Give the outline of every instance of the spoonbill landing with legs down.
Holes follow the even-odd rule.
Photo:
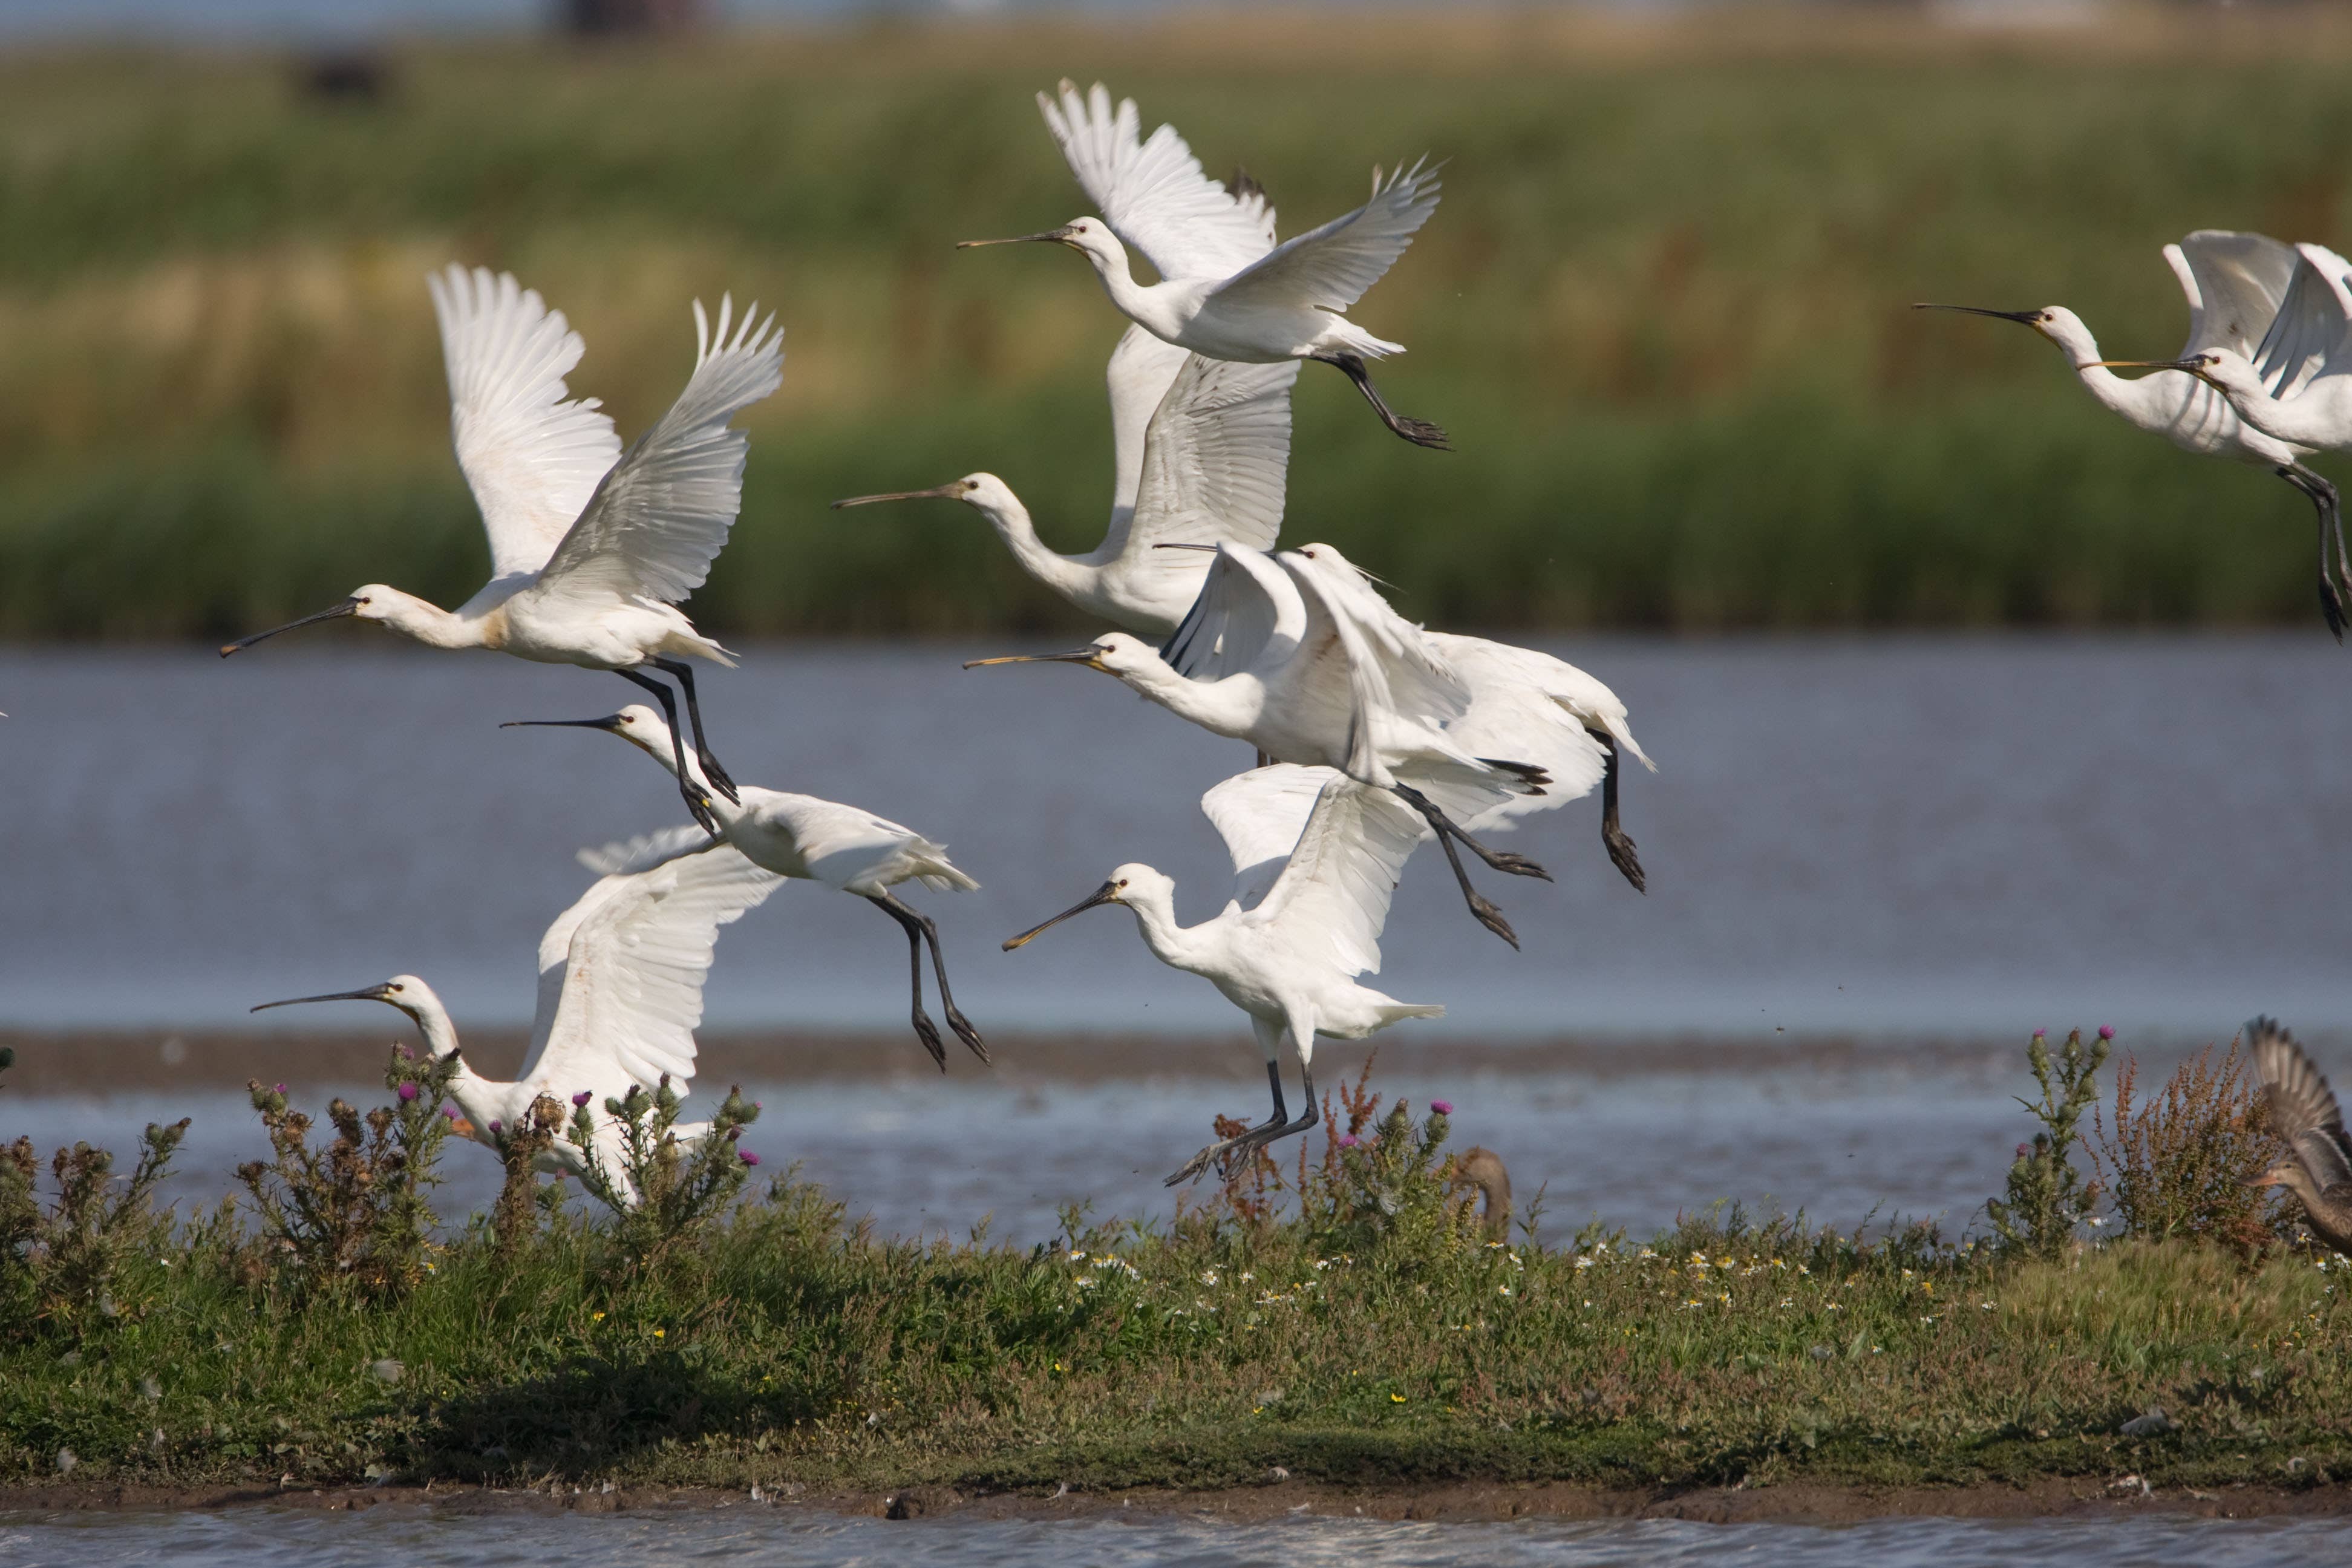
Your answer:
[[[1183,139],[1168,124],[1141,141],[1136,103],[1124,99],[1114,111],[1108,90],[1097,83],[1085,98],[1066,79],[1056,100],[1038,94],[1040,109],[1078,184],[1102,215],[1013,239],[965,241],[960,247],[1032,241],[1064,244],[1087,255],[1112,303],[1130,320],[1167,342],[1211,357],[1252,363],[1308,358],[1335,366],[1349,378],[1391,432],[1418,445],[1445,449],[1450,442],[1438,426],[1395,415],[1370,380],[1364,360],[1404,352],[1402,345],[1375,337],[1343,314],[1400,258],[1439,201],[1438,172],[1423,160],[1383,177],[1376,167],[1367,205],[1277,246],[1272,208],[1251,184],[1236,193],[1208,178]],[[1160,282],[1139,285],[1131,273],[1126,247],[1140,251],[1159,273]]]
[[[535,661],[610,670],[653,693],[675,725],[677,704],[668,688],[644,671],[656,668],[677,680],[709,785],[731,797],[734,785],[708,749],[688,657],[732,666],[726,649],[698,633],[675,605],[702,584],[739,511],[747,439],[729,421],[782,384],[782,338],[772,318],[755,326],[756,306],[735,324],[726,298],[714,332],[698,300],[693,307],[698,340],[696,368],[674,405],[623,456],[612,423],[593,400],[567,401],[564,379],[585,350],[562,316],[509,275],[452,268],[430,281],[446,356],[456,452],[481,514],[492,554],[492,579],[454,613],[385,584],[365,584],[329,609],[224,646],[224,658],[290,629],[345,616],[375,622],[431,647],[488,647]],[[677,772],[689,810],[715,836],[716,822],[682,760]]]
[[[530,1050],[516,1081],[487,1079],[461,1059],[447,1092],[477,1140],[495,1148],[498,1129],[519,1126],[541,1096],[584,1104],[625,1097],[632,1087],[656,1088],[665,1074],[681,1094],[695,1070],[703,989],[719,931],[764,900],[784,879],[728,848],[632,873],[602,877],[548,928],[540,943],[538,993]],[[458,1056],[460,1041],[446,1009],[431,986],[413,974],[402,974],[360,990],[264,1003],[252,1011],[310,1003],[366,999],[386,1003],[412,1018],[434,1058]],[[609,1120],[598,1123],[594,1149],[606,1172],[617,1175],[623,1167],[619,1129]],[[560,1138],[542,1160],[577,1176],[586,1168],[586,1154]],[[680,1141],[691,1142],[708,1131],[708,1122],[677,1127]]]
[[[2085,387],[2104,406],[2185,450],[2267,467],[2307,498],[2318,512],[2318,592],[2325,623],[2340,644],[2347,623],[2345,595],[2352,591],[2352,558],[2346,557],[2336,491],[2333,484],[2300,462],[2314,447],[2270,435],[2248,422],[2226,395],[2169,362],[2102,359],[2096,340],[2074,311],[2060,306],[2021,311],[1923,303],[1915,309],[1956,310],[2024,323],[2059,347]],[[2179,362],[2218,349],[2251,355],[2277,319],[2296,266],[2296,252],[2282,242],[2253,233],[2200,229],[2163,250],[2190,305],[2190,328]],[[2116,368],[2147,368],[2158,363],[2168,367],[2131,380],[2112,374]],[[2335,539],[2336,560],[2330,567],[2330,535]]]
[[[1530,700],[1521,685],[1492,692],[1486,707],[1426,633],[1402,619],[1335,549],[1317,543],[1274,556],[1229,545],[1219,546],[1199,598],[1177,634],[1157,652],[1128,634],[1110,632],[1071,652],[976,660],[969,667],[1017,662],[1071,662],[1108,673],[1155,702],[1215,733],[1250,742],[1271,761],[1332,767],[1397,795],[1422,816],[1438,840],[1475,919],[1516,948],[1517,937],[1499,910],[1473,889],[1454,847],[1459,843],[1496,871],[1551,879],[1528,857],[1489,848],[1472,835],[1470,825],[1507,822],[1539,798],[1552,805],[1580,796],[1603,781],[1610,754],[1597,737],[1549,699]]]
[[[1271,1119],[1240,1136],[1204,1148],[1165,1181],[1171,1186],[1197,1175],[1219,1154],[1247,1152],[1314,1127],[1318,1118],[1310,1063],[1316,1037],[1358,1039],[1403,1019],[1443,1016],[1443,1006],[1402,1003],[1356,982],[1381,968],[1379,942],[1397,879],[1423,833],[1418,816],[1386,790],[1358,783],[1333,769],[1283,765],[1260,768],[1226,780],[1203,795],[1201,806],[1225,842],[1235,869],[1231,900],[1219,916],[1188,928],[1176,924],[1172,879],[1147,865],[1121,864],[1088,899],[1003,944],[1014,951],[1055,925],[1097,905],[1120,904],[1133,910],[1143,942],[1162,963],[1203,976],[1249,1017],[1265,1059],[1272,1099]],[[1280,1057],[1286,1043],[1300,1067],[1306,1109],[1297,1121],[1287,1113]]]
[[[607,872],[636,872],[721,850],[713,844],[727,846],[778,877],[813,880],[861,898],[887,914],[903,929],[910,944],[913,1028],[943,1072],[947,1058],[939,1032],[923,1006],[923,957],[927,942],[945,1016],[953,1033],[984,1063],[990,1059],[982,1037],[953,1002],[935,921],[889,891],[903,881],[918,880],[936,891],[975,891],[980,884],[949,861],[943,847],[895,823],[858,808],[811,796],[743,785],[733,799],[719,797],[709,802],[720,837],[716,842],[695,827],[671,829],[583,855],[590,868]],[[517,721],[507,727],[565,727],[598,729],[618,735],[672,769],[682,755],[662,718],[639,703],[609,716],[591,720]]]

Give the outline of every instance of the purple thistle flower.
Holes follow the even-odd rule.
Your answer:
[[[2098,1037],[2103,1040],[2110,1040],[2115,1037],[2116,1031],[2112,1026],[2101,1025],[2097,1031]]]
[[[286,1085],[281,1082],[275,1085],[273,1092],[283,1095],[286,1091]]]
[[[2036,1028],[2033,1032],[2033,1038],[2040,1039],[2045,1037],[2048,1032],[2046,1028]]]
[[[2032,1151],[2030,1143],[2021,1142],[2016,1146],[2016,1155],[2021,1158],[2028,1156]]]
[[[442,1113],[446,1119],[453,1122],[457,1120],[459,1113],[457,1108],[451,1104],[444,1104],[441,1109]]]
[[[398,1098],[404,1102],[414,1101],[417,1097],[419,1092],[418,1086],[413,1082],[402,1082],[397,1090]]]
[[[572,1103],[577,1108],[584,1108],[589,1104],[593,1097],[591,1092],[585,1090],[575,1093],[572,1098]]]
[[[488,1124],[488,1130],[494,1135],[502,1132],[503,1129],[502,1121],[496,1120],[492,1120]]]
[[[757,1166],[760,1163],[760,1157],[753,1152],[747,1150],[739,1150],[740,1158],[746,1166]]]
[[[1342,1148],[1353,1148],[1358,1146],[1360,1141],[1354,1134],[1343,1134],[1338,1141],[1339,1146]]]
[[[1430,1109],[1433,1113],[1442,1115],[1451,1115],[1454,1108],[1451,1102],[1440,1100],[1434,1100],[1430,1102]]]

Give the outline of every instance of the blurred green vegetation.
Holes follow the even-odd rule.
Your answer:
[[[1355,314],[1412,349],[1381,377],[1399,408],[1444,424],[1460,449],[1432,455],[1387,437],[1337,374],[1301,378],[1287,538],[1329,540],[1397,585],[1408,613],[1456,625],[1669,627],[2294,622],[2313,619],[2309,508],[2265,473],[2182,455],[2092,405],[2045,344],[2004,323],[1910,312],[1913,300],[2077,307],[2116,354],[2170,353],[2186,318],[2158,247],[2194,226],[2248,227],[2346,246],[2352,114],[2343,37],[2277,23],[1976,41],[1913,24],[1790,38],[1700,19],[1675,28],[1386,19],[1343,44],[1297,21],[1170,23],[1152,32],[1000,26],[728,37],[651,51],[504,45],[398,53],[379,103],[308,102],[283,59],[79,52],[0,58],[0,636],[165,637],[245,631],[380,579],[455,603],[479,583],[486,562],[446,443],[446,398],[423,273],[452,258],[513,268],[572,318],[590,345],[573,388],[604,398],[631,437],[673,395],[690,362],[688,300],[730,289],[776,305],[788,329],[785,390],[756,411],[745,515],[693,613],[720,634],[1045,631],[1072,616],[1020,576],[973,514],[940,503],[833,514],[827,500],[989,468],[1006,477],[1065,549],[1098,539],[1110,469],[1100,369],[1121,325],[1076,258],[1043,249],[954,253],[953,240],[1037,229],[1083,207],[1030,101],[1059,76],[1100,77],[1185,132],[1213,174],[1245,162],[1295,232],[1360,200],[1370,164],[1424,151],[1449,158],[1445,200],[1422,240]]]

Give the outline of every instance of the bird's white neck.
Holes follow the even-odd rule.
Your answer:
[[[1163,889],[1142,889],[1122,900],[1134,913],[1144,942],[1154,956],[1171,967],[1197,973],[1213,955],[1213,943],[1206,938],[1206,928],[1185,928],[1176,922],[1171,892]]]
[[[1076,599],[1088,588],[1098,569],[1093,563],[1059,553],[1043,542],[1025,507],[1008,491],[1004,503],[991,501],[975,502],[976,507],[999,535],[1023,569],[1038,582],[1068,598]]]
[[[1102,249],[1088,247],[1084,250],[1110,301],[1128,318],[1165,340],[1173,341],[1184,327],[1182,313],[1177,309],[1176,288],[1166,280],[1151,286],[1136,283],[1124,248],[1113,239]]]
[[[2220,392],[2242,420],[2279,441],[2321,450],[2340,444],[2350,398],[2327,396],[2327,390],[2345,384],[2332,381],[2288,398],[2273,397],[2266,392],[2232,386]]]
[[[431,647],[449,649],[496,646],[503,625],[503,612],[496,609],[476,616],[453,613],[409,594],[379,590],[370,596],[381,598],[382,603],[371,605],[367,618],[377,621],[400,635]]]
[[[1140,668],[1118,671],[1118,679],[1139,694],[1210,731],[1234,739],[1247,739],[1263,706],[1264,687],[1255,676],[1244,671],[1213,681],[1192,680],[1181,675],[1162,660],[1156,658]]]
[[[447,1098],[478,1131],[486,1131],[488,1121],[508,1117],[513,1085],[498,1084],[478,1075],[460,1055],[447,1089]],[[459,1040],[451,1018],[436,995],[427,993],[404,1009],[418,1026],[429,1055],[437,1060],[459,1054]]]

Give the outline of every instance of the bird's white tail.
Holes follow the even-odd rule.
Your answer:
[[[1443,1017],[1445,1014],[1446,1008],[1440,1005],[1419,1005],[1391,1003],[1381,1005],[1378,1010],[1382,1026],[1405,1019]]]
[[[912,875],[932,891],[977,891],[982,884],[949,862],[944,846],[919,837],[903,845],[901,853],[912,868]]]

